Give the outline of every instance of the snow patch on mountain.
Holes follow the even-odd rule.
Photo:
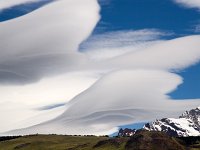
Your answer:
[[[172,118],[164,118],[159,120],[153,121],[155,122],[145,124],[143,128],[146,130],[151,131],[160,131],[165,132],[170,135],[173,136],[185,136],[183,137],[190,136],[200,136],[200,107],[198,107],[198,108],[187,111],[182,114],[178,119]]]

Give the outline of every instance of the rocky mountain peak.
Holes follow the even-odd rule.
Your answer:
[[[150,123],[145,124],[143,128],[146,130],[151,131],[161,131],[167,133],[168,135],[175,136],[200,136],[200,107],[198,107],[198,108],[187,111],[182,114],[178,119],[172,118],[165,118],[158,120],[154,121]]]
[[[137,129],[129,129],[127,128],[123,129],[121,128],[118,133],[118,136],[121,137],[133,136],[135,134],[136,130]]]

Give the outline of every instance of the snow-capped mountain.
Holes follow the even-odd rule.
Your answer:
[[[198,107],[198,108],[187,111],[182,114],[178,119],[172,118],[164,118],[159,120],[153,121],[155,122],[145,124],[143,128],[146,130],[153,131],[160,131],[165,132],[170,135],[173,136],[200,136],[200,107]]]

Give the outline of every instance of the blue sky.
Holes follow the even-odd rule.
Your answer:
[[[96,31],[103,29],[102,32],[114,30],[135,30],[147,28],[153,28],[175,33],[175,36],[182,36],[190,34],[195,34],[193,30],[195,25],[199,23],[200,13],[198,13],[197,9],[189,9],[178,5],[171,0],[161,0],[163,1],[157,0],[111,0],[106,6],[102,1],[102,11],[101,9],[102,18],[97,27]]]
[[[158,29],[166,32],[173,33],[171,36],[164,37],[167,39],[172,39],[176,37],[180,37],[188,35],[199,34],[195,32],[195,26],[199,23],[200,19],[200,14],[196,8],[190,9],[178,5],[171,0],[114,0],[110,0],[110,2],[105,4],[105,2],[99,2],[102,6],[101,14],[102,16],[101,20],[98,25],[94,33],[121,30],[128,30],[151,29]],[[172,98],[177,99],[194,99],[200,97],[200,63],[178,73],[184,78],[184,84],[180,85],[177,90],[169,94]]]
[[[188,35],[197,34],[194,29],[199,22],[200,18],[200,13],[195,9],[189,9],[182,6],[176,5],[173,1],[169,0],[112,0],[108,3],[104,4],[104,2],[101,3],[102,7],[101,13],[102,17],[94,33],[95,34],[99,32],[101,33],[104,32],[120,30],[137,30],[146,28],[158,29],[167,32],[173,33],[174,34],[165,38],[167,39],[171,39]],[[179,86],[177,90],[169,94],[172,98],[177,100],[182,99],[195,99],[200,97],[200,63],[177,73],[184,78],[184,83]],[[122,126],[122,128],[138,128],[143,127],[144,123],[135,124],[126,126]]]
[[[196,8],[188,8],[177,4],[171,0],[107,0],[100,0],[99,2],[101,6],[101,19],[98,23],[91,36],[94,36],[100,34],[105,34],[109,32],[116,31],[132,31],[146,29],[155,29],[163,32],[170,34],[161,38],[164,40],[168,40],[180,37],[199,34],[200,31],[195,30],[196,26],[200,23],[200,11]],[[176,100],[185,99],[196,99],[200,98],[200,62],[188,68],[177,72],[184,80],[184,83],[179,86],[176,90],[168,94],[171,98]],[[0,20],[1,22],[21,16],[31,12],[40,7],[48,3],[53,0],[45,0],[45,1],[33,3],[25,4],[17,6],[4,10],[0,12]],[[125,128],[126,127],[137,128],[141,127],[144,123],[135,124],[121,127]]]
[[[11,19],[18,17],[19,17],[26,14],[31,12],[44,5],[47,4],[53,0],[44,0],[42,1],[36,2],[25,4],[14,6],[10,8],[4,10],[0,12],[0,22],[1,22]]]

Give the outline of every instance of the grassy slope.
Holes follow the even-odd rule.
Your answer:
[[[200,137],[196,138],[191,137],[187,138],[173,138],[168,136],[163,133],[159,132],[154,132],[140,131],[130,138],[125,137],[117,138],[100,137],[90,136],[83,136],[85,137],[77,136],[52,135],[38,135],[26,136],[0,142],[0,150],[125,150],[125,146],[127,150],[162,150],[166,149],[175,150],[186,150],[184,149],[191,150],[200,150]]]
[[[106,137],[92,137],[94,136],[86,137],[73,136],[53,135],[36,135],[34,136],[27,136],[14,139],[8,141],[4,141],[0,142],[0,150],[12,150],[16,149],[23,150],[90,150],[94,149],[99,150],[120,150],[124,149],[125,142],[119,145],[118,144],[116,149],[116,145],[108,144],[105,146],[94,148],[93,147],[100,141],[104,141],[109,139]]]
[[[200,137],[179,137],[181,138],[176,138],[176,142],[177,141],[183,145],[184,145],[188,148],[186,149],[195,150],[200,150]]]

